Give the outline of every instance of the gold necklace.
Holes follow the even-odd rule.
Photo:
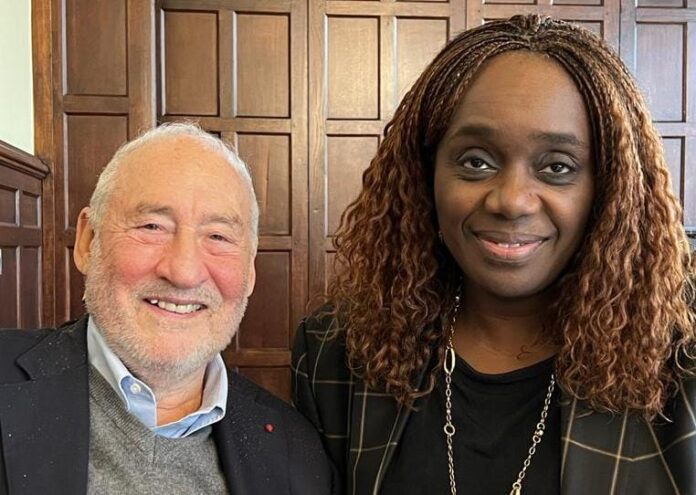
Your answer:
[[[451,376],[455,366],[455,354],[453,342],[454,329],[461,296],[457,295],[455,299],[455,306],[450,327],[444,362],[445,382],[445,425],[443,429],[446,436],[448,461],[449,480],[452,495],[457,495],[456,485],[453,449],[453,440],[456,430],[452,422],[451,383]],[[516,480],[512,485],[510,495],[521,495],[522,483],[536,450],[542,439],[546,426],[546,422],[555,386],[555,374],[552,373],[540,418],[536,426],[528,453]]]

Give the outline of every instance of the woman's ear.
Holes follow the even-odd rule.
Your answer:
[[[86,274],[89,267],[92,243],[95,233],[89,218],[90,207],[86,207],[81,210],[77,220],[77,224],[75,242],[73,256],[75,264],[78,269],[82,274]]]

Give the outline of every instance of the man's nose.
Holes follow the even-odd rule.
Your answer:
[[[198,287],[208,279],[208,273],[197,237],[192,232],[184,231],[178,231],[167,245],[155,271],[158,276],[167,280],[176,287],[183,288],[189,288]]]
[[[539,196],[538,182],[526,165],[518,164],[504,168],[491,183],[491,188],[485,199],[485,207],[491,213],[499,215],[512,220],[538,212],[542,202]]]

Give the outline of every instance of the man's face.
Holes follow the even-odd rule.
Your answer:
[[[109,199],[100,233],[88,243],[90,228],[82,214],[76,247],[77,266],[86,274],[86,305],[111,347],[133,373],[146,380],[169,380],[184,377],[201,369],[217,353],[226,347],[237,330],[255,281],[250,214],[250,195],[238,173],[219,155],[188,136],[164,139],[141,147],[128,156],[118,173],[115,190]]]

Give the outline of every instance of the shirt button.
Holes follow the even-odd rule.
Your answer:
[[[134,383],[130,385],[130,390],[133,394],[137,394],[141,393],[142,389],[140,385],[136,383]]]

